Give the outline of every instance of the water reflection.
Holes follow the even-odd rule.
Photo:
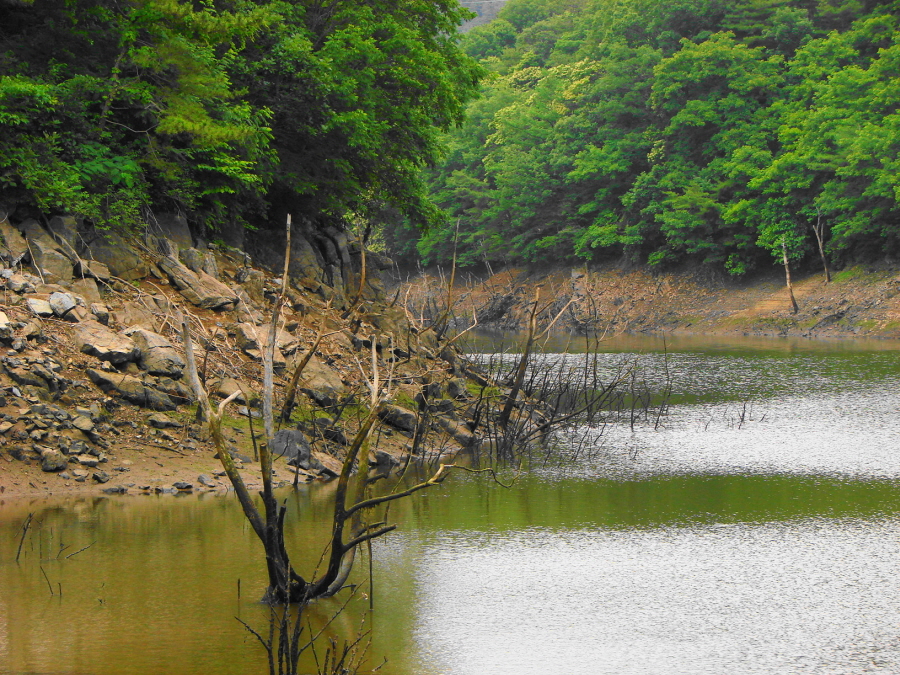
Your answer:
[[[897,627],[900,623],[900,457],[899,358],[882,342],[879,351],[832,345],[817,351],[809,341],[745,344],[671,344],[666,355],[647,351],[648,344],[622,344],[607,362],[640,356],[648,383],[660,383],[666,366],[675,370],[676,399],[662,427],[609,424],[595,439],[585,462],[540,468],[508,491],[475,478],[456,477],[418,499],[395,503],[390,512],[402,529],[375,545],[375,614],[366,619],[374,631],[373,663],[386,654],[389,675],[596,673],[823,673],[900,672]],[[257,601],[265,584],[261,550],[232,496],[54,499],[0,501],[0,673],[263,673],[264,653],[234,617],[265,628],[268,612]],[[327,536],[332,485],[285,493],[289,508],[288,539],[300,569],[314,569]],[[353,635],[369,604],[361,597],[337,622],[336,634]],[[22,522],[32,511],[36,517],[18,565],[14,561]],[[337,603],[321,603],[311,616],[319,624],[336,611]],[[367,582],[366,564],[358,567],[355,582]]]

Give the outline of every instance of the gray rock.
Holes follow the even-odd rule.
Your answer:
[[[72,216],[54,216],[48,223],[48,228],[49,232],[57,242],[65,242],[66,245],[74,250],[78,237],[78,222],[76,218]]]
[[[66,315],[66,313],[76,307],[76,303],[75,299],[71,294],[62,292],[55,292],[51,294],[48,302],[53,312],[57,316],[62,317]]]
[[[138,350],[138,362],[141,368],[155,375],[168,376],[176,378],[180,378],[185,367],[184,361],[169,341],[161,335],[142,329],[130,331],[130,336]]]
[[[93,278],[74,279],[70,285],[70,287],[73,293],[82,297],[88,305],[95,303],[102,303],[102,298],[96,282]]]
[[[110,476],[104,471],[97,471],[92,474],[93,480],[101,484],[107,483],[110,479]]]
[[[106,393],[115,392],[125,399],[139,406],[162,411],[175,410],[177,406],[169,395],[148,386],[138,378],[119,373],[110,373],[88,368],[86,372],[89,378]]]
[[[240,382],[232,378],[225,378],[215,384],[210,388],[214,394],[222,398],[226,398],[235,392],[240,392],[235,400],[238,403],[247,404],[245,393],[250,397],[251,403],[260,399],[248,384]]]
[[[109,319],[109,312],[105,304],[99,303],[91,303],[90,308],[91,313],[96,317],[97,322],[104,326],[108,325]]]
[[[84,278],[89,278],[104,281],[109,281],[113,276],[108,266],[103,263],[96,260],[88,260],[80,259],[75,268],[77,276]]]
[[[436,418],[438,425],[446,432],[453,437],[455,441],[465,448],[473,447],[477,442],[477,438],[466,425],[455,420],[442,416]]]
[[[127,281],[134,281],[145,277],[148,273],[148,266],[138,254],[132,249],[124,238],[117,234],[107,231],[93,230],[84,234],[84,238],[79,241],[79,252],[83,258],[101,263],[107,267],[109,275],[121,278]]]
[[[321,405],[334,405],[341,396],[348,390],[338,374],[314,355],[305,366],[298,383],[298,389],[311,397]],[[298,353],[288,366],[291,373],[295,368],[302,356]]]
[[[90,320],[92,321],[96,318],[89,311],[82,306],[77,305],[65,314],[62,318],[71,323],[79,323]]]
[[[180,250],[178,253],[178,257],[181,263],[184,264],[187,268],[196,273],[203,272],[204,254],[195,248],[190,247]]]
[[[204,272],[195,273],[171,257],[163,257],[158,265],[168,276],[173,285],[184,295],[187,300],[196,306],[207,309],[222,310],[233,309],[238,300],[235,294],[225,285]]]
[[[146,418],[150,426],[157,429],[176,428],[182,428],[183,426],[181,423],[162,413],[155,413]]]
[[[63,254],[43,241],[30,241],[33,266],[40,271],[45,281],[52,283],[69,283],[73,278],[73,268],[72,261]]]
[[[4,218],[0,223],[0,239],[2,239],[2,244],[0,244],[0,258],[13,265],[17,264],[28,255],[28,247],[25,239],[21,232],[15,228]]]
[[[61,471],[68,467],[68,459],[63,453],[56,449],[46,449],[41,453],[42,457],[41,467],[44,472],[52,472]]]
[[[99,458],[89,454],[82,454],[75,457],[76,461],[82,466],[86,466],[90,468],[96,467],[99,463]]]
[[[173,213],[158,214],[152,222],[148,222],[148,228],[153,234],[164,237],[172,242],[176,249],[181,250],[191,248],[193,244],[192,236],[186,219],[183,214]]]
[[[132,327],[137,326],[147,328],[154,328],[156,321],[153,311],[138,303],[134,302],[125,302],[119,310],[113,312],[113,316],[116,322],[125,326]]]
[[[471,395],[468,389],[466,380],[459,378],[455,378],[447,381],[447,392],[450,397],[459,400],[465,400],[471,398]]]
[[[394,404],[385,404],[379,412],[378,415],[382,420],[395,427],[405,431],[412,432],[416,429],[417,416],[415,412]]]
[[[34,297],[30,297],[26,299],[26,305],[32,313],[40,317],[46,318],[54,316],[54,312],[48,300]]]
[[[98,322],[86,321],[77,326],[74,333],[74,344],[80,351],[94,356],[103,361],[107,361],[113,364],[120,364],[135,360],[138,353],[136,346],[131,339],[123,335],[115,333]]]
[[[197,482],[206,487],[216,487],[216,482],[208,476],[204,474],[200,474],[197,479]]]
[[[123,494],[127,493],[127,487],[122,485],[118,485],[120,486],[115,486],[103,489],[102,492],[108,494]]]
[[[94,429],[94,422],[88,417],[78,415],[73,418],[72,423],[73,427],[85,433],[91,433]]]
[[[369,466],[374,468],[377,470],[390,471],[397,467],[400,463],[398,459],[386,451],[377,449],[369,452],[368,462]]]
[[[193,485],[187,482],[183,481],[176,481],[173,485],[176,489],[185,491],[193,489]]]
[[[283,457],[287,459],[289,464],[308,469],[311,452],[311,447],[305,435],[300,430],[292,429],[284,429],[276,433],[271,443],[271,450],[274,460]]]

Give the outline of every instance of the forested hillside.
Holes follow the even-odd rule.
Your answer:
[[[816,228],[829,259],[837,264],[896,256],[900,247],[900,78],[900,38],[897,2],[851,0],[510,0],[493,22],[466,33],[463,47],[492,71],[481,98],[469,105],[467,123],[450,134],[447,157],[429,176],[433,197],[449,214],[444,226],[431,228],[417,242],[400,228],[387,234],[397,251],[415,244],[426,262],[449,261],[457,240],[460,262],[625,259],[657,265],[697,263],[738,275],[771,263],[785,252],[793,260],[820,266]]]
[[[425,224],[437,215],[422,184],[420,169],[437,156],[439,132],[461,121],[464,104],[475,93],[482,70],[459,49],[457,27],[473,15],[453,0],[337,0],[333,2],[262,0],[96,0],[0,0],[0,202],[23,218],[42,213],[69,213],[97,226],[124,229],[151,221],[154,213],[177,212],[186,215],[194,230],[210,239],[274,223],[281,232],[286,212],[313,227],[344,229],[351,222],[370,222],[386,209]]]

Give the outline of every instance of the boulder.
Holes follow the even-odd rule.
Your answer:
[[[368,461],[369,466],[379,472],[389,472],[399,466],[400,462],[395,456],[383,450],[376,449],[369,452]]]
[[[468,389],[466,380],[459,378],[455,378],[447,381],[447,394],[452,398],[459,400],[465,400],[471,398],[472,396]]]
[[[166,394],[146,385],[142,380],[134,377],[116,372],[112,373],[100,371],[93,369],[88,369],[85,374],[106,393],[115,392],[125,399],[139,406],[162,411],[175,410],[177,406],[170,397]]]
[[[102,303],[103,301],[98,287],[96,282],[92,277],[74,279],[70,284],[70,288],[73,293],[82,297],[88,305],[95,303]]]
[[[50,238],[42,239],[29,240],[32,260],[32,265],[38,270],[45,281],[52,283],[69,283],[73,278],[73,263],[68,257],[58,250],[56,245]]]
[[[255,326],[247,321],[236,325],[236,341],[238,346],[245,351],[257,350],[268,343],[269,325],[263,325]],[[280,351],[288,353],[295,351],[300,342],[297,338],[283,329],[278,329],[276,335],[276,345]]]
[[[148,266],[138,254],[131,248],[126,240],[118,234],[95,229],[86,233],[83,239],[79,241],[79,252],[83,258],[101,263],[107,267],[110,275],[129,281],[135,281],[148,275]]]
[[[157,429],[176,428],[182,428],[183,426],[181,423],[162,413],[154,413],[147,418],[148,424],[152,427]]]
[[[138,353],[134,342],[126,336],[114,332],[98,322],[86,321],[76,327],[74,333],[74,344],[80,351],[94,356],[103,361],[107,361],[116,365],[135,360]]]
[[[417,417],[415,412],[394,404],[385,404],[378,413],[379,418],[391,425],[404,431],[412,432],[416,429]]]
[[[89,320],[93,320],[93,316],[87,309],[82,306],[78,305],[65,314],[63,317],[66,321],[73,323],[78,323]]]
[[[114,320],[119,324],[130,327],[138,326],[146,328],[154,328],[156,323],[156,318],[153,312],[145,306],[136,302],[128,301],[123,303],[121,308],[112,314]]]
[[[54,472],[61,471],[67,468],[68,464],[68,459],[63,453],[56,449],[48,448],[41,452],[42,459],[41,466],[42,470],[46,472]]]
[[[200,474],[197,479],[197,482],[206,487],[212,488],[217,486],[216,482],[208,476],[204,474]]]
[[[59,317],[63,317],[72,309],[77,305],[74,297],[71,294],[62,292],[55,292],[51,294],[48,302],[54,314]]]
[[[51,236],[59,243],[63,244],[70,250],[74,252],[78,237],[78,222],[76,218],[72,216],[54,216],[48,223],[48,230]]]
[[[46,318],[54,316],[54,312],[48,300],[35,297],[31,297],[26,299],[26,304],[30,311],[34,314],[41,317]]]
[[[11,291],[18,293],[34,292],[35,281],[40,282],[36,280],[30,275],[15,273],[6,279],[6,287]]]
[[[169,257],[163,257],[158,265],[168,276],[173,285],[184,295],[187,300],[196,306],[207,309],[222,310],[232,309],[237,304],[237,296],[225,285],[204,272],[195,273],[173,258]]]
[[[96,319],[96,321],[105,326],[107,326],[110,318],[109,312],[104,303],[91,303],[90,307],[90,311]]]
[[[232,378],[224,378],[212,386],[211,389],[214,394],[222,398],[226,398],[236,391],[240,392],[235,400],[236,403],[247,404],[245,393],[250,396],[251,402],[259,400],[252,388],[248,385]]]
[[[80,259],[75,267],[76,276],[87,279],[90,278],[102,281],[109,281],[112,276],[108,266],[96,260],[88,260]]]
[[[25,258],[28,253],[28,248],[25,237],[5,219],[0,222],[0,239],[2,239],[2,243],[0,243],[0,258],[11,265],[15,265]]]
[[[286,458],[290,465],[306,469],[310,468],[309,462],[311,454],[311,447],[304,433],[296,429],[284,429],[277,432],[271,442],[271,451],[273,459]]]
[[[439,426],[464,448],[469,448],[474,446],[477,442],[477,438],[465,424],[447,417],[439,416],[435,418]]]
[[[193,272],[198,273],[204,271],[204,254],[195,248],[189,247],[178,251],[178,258],[180,262]]]
[[[144,329],[136,329],[128,332],[138,351],[138,363],[141,368],[155,375],[167,376],[176,378],[180,378],[186,365],[184,361],[169,341],[163,336]]]
[[[298,385],[298,389],[312,398],[321,405],[334,405],[337,401],[347,390],[340,376],[317,357],[313,355],[302,372]],[[290,364],[291,372],[302,357],[297,355]]]

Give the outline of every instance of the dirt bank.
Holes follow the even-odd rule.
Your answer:
[[[557,316],[554,329],[574,331],[717,334],[827,338],[857,337],[900,338],[900,268],[893,265],[852,267],[839,272],[827,284],[823,274],[794,275],[793,285],[800,312],[792,313],[783,274],[777,271],[743,280],[709,278],[690,271],[657,274],[646,269],[624,270],[616,266],[533,270],[514,268],[480,276],[459,273],[450,298],[458,326],[469,326],[476,316],[479,329],[517,330],[524,327],[536,293],[540,291],[541,323],[546,326]],[[400,283],[399,294],[414,311],[427,316],[447,302],[446,276],[434,273],[410,278]]]

